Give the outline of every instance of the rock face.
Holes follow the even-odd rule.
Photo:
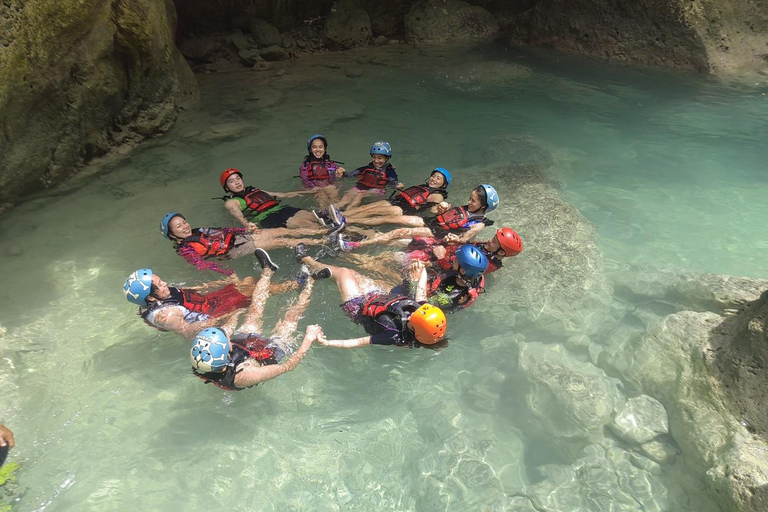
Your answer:
[[[175,11],[170,0],[99,0],[87,2],[42,0],[31,1],[14,0],[0,5],[0,18],[3,28],[0,34],[0,138],[4,142],[0,158],[0,201],[37,190],[62,179],[91,157],[106,153],[111,147],[135,142],[169,128],[179,106],[195,100],[197,93],[196,82],[188,66],[174,44]]]
[[[713,72],[727,71],[746,66],[765,66],[768,53],[768,10],[763,2],[749,2],[742,0],[701,0],[694,2],[683,0],[642,0],[635,2],[575,2],[568,0],[541,0],[527,11],[515,17],[511,26],[512,42],[554,47],[573,52]]]
[[[724,321],[723,317],[711,312],[698,313],[686,311],[664,317],[659,323],[648,329],[637,343],[627,344],[616,357],[627,383],[659,399],[669,413],[669,430],[694,473],[702,476],[724,509],[755,512],[768,510],[768,450],[764,406],[768,378],[762,368],[768,355],[765,321],[768,316],[768,303],[765,296],[733,319]],[[732,399],[740,410],[734,415]],[[751,425],[749,429],[742,424],[742,417]],[[648,447],[649,455],[657,451]]]
[[[419,0],[411,9],[405,17],[405,34],[408,41],[415,44],[432,44],[453,41],[457,42],[479,40],[492,38],[497,35],[499,31],[498,24],[492,14],[482,8],[457,0]]]
[[[355,4],[354,0],[339,0],[332,6],[331,11],[326,20],[325,29],[329,47],[333,49],[347,49],[356,47],[367,46],[372,34],[371,23],[368,13],[362,8]]]
[[[533,328],[563,339],[573,335],[593,335],[607,317],[612,290],[603,273],[603,258],[597,244],[597,236],[593,226],[572,206],[563,200],[555,185],[543,175],[539,167],[531,165],[500,165],[482,167],[488,183],[496,187],[500,197],[499,214],[492,213],[491,218],[514,219],[514,223],[508,225],[519,233],[524,243],[524,251],[508,263],[498,279],[504,281],[496,286],[507,286],[515,292],[510,294],[511,308],[506,304],[483,303],[482,308],[491,312],[498,326],[500,318],[509,321],[507,328],[522,329]],[[502,227],[508,224],[496,224],[494,228]],[[502,151],[495,144],[496,151]]]

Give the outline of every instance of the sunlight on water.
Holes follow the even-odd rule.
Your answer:
[[[24,203],[0,217],[5,242],[0,259],[6,293],[0,299],[0,408],[3,420],[18,433],[14,458],[22,463],[17,510],[314,510],[391,510],[395,511],[524,510],[718,511],[681,459],[658,468],[605,430],[603,419],[623,384],[583,358],[610,343],[567,334],[576,357],[567,354],[560,336],[528,329],[524,337],[506,329],[510,297],[518,284],[501,275],[489,278],[489,289],[474,308],[451,317],[450,347],[441,351],[372,348],[348,351],[314,347],[296,371],[258,388],[232,394],[203,384],[190,373],[186,340],[145,327],[120,290],[128,273],[145,265],[172,282],[208,280],[183,262],[158,232],[158,221],[168,211],[183,211],[193,225],[232,225],[218,200],[218,174],[226,167],[240,167],[249,183],[277,191],[293,190],[308,135],[319,132],[329,136],[331,156],[353,168],[368,162],[367,149],[374,140],[390,140],[401,181],[418,184],[436,166],[448,167],[456,177],[450,198],[459,204],[484,176],[461,171],[481,161],[485,142],[502,134],[527,141],[513,159],[543,166],[549,176],[563,184],[562,194],[596,227],[609,274],[630,267],[768,277],[767,110],[759,89],[721,83],[711,78],[654,70],[619,67],[553,54],[495,48],[468,51],[387,49],[306,59],[283,75],[235,74],[200,77],[202,103],[181,115],[172,132],[151,142],[119,162]],[[341,301],[332,283],[319,282],[303,325],[319,322],[331,337],[353,337],[361,332],[335,306]],[[558,374],[596,401],[591,413],[564,410],[545,375]],[[295,295],[270,297],[264,325],[271,328]],[[636,334],[648,320],[625,314],[614,333]],[[288,249],[272,253],[282,267],[276,279],[289,279],[295,269]],[[501,196],[500,223],[516,225],[502,215],[521,198]],[[240,275],[254,273],[254,261],[231,262]],[[362,77],[347,77],[350,67],[362,71]],[[539,391],[526,394],[524,381]]]

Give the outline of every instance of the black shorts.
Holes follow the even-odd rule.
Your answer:
[[[280,228],[285,228],[289,219],[296,215],[301,209],[286,205],[277,207],[276,209],[268,213],[265,217],[258,221],[259,227],[263,229]]]

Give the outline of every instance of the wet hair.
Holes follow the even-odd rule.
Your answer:
[[[485,188],[481,185],[475,188],[474,191],[477,192],[479,198],[483,206],[483,208],[487,208],[488,206],[487,196]]]

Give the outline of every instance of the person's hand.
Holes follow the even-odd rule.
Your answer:
[[[442,240],[443,243],[451,245],[457,244],[461,242],[461,237],[458,235],[454,233],[448,233]]]
[[[411,281],[418,281],[420,278],[422,273],[426,267],[425,263],[419,260],[415,260],[409,265],[408,272],[408,276]]]
[[[323,334],[321,326],[316,324],[307,326],[306,333],[306,338],[310,340],[310,342],[316,340],[318,336]]]
[[[403,183],[402,182],[398,182],[396,186],[397,189],[399,190],[403,190],[405,188]]]
[[[11,450],[15,445],[14,436],[12,432],[2,424],[0,424],[0,447],[8,446]]]
[[[446,257],[447,251],[445,247],[441,246],[437,246],[432,249],[432,251],[434,255],[437,259],[442,259]]]
[[[345,168],[341,167],[338,167],[335,172],[336,178],[342,178],[346,172]]]
[[[319,343],[324,346],[328,346],[328,341],[324,333],[322,331],[317,334],[317,335],[314,341],[315,341]]]
[[[443,200],[436,208],[436,211],[437,215],[441,215],[447,211],[451,209],[451,205]]]
[[[246,226],[246,230],[249,232],[254,233],[260,230],[258,224],[252,222],[248,222]]]

